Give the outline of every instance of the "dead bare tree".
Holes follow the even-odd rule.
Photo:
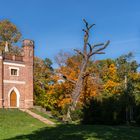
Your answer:
[[[82,61],[79,75],[77,81],[72,81],[74,80],[66,79],[68,78],[64,76],[66,80],[67,80],[73,83],[74,85],[75,83],[75,89],[74,87],[73,91],[71,95],[71,99],[72,97],[71,103],[68,109],[67,116],[67,120],[71,120],[71,111],[74,111],[76,108],[77,103],[79,100],[80,94],[81,96],[81,91],[83,87],[84,78],[89,75],[89,73],[85,73],[86,71],[87,66],[90,59],[93,55],[99,54],[103,54],[105,53],[101,51],[103,50],[109,45],[110,41],[105,42],[107,43],[103,43],[95,44],[93,45],[89,43],[89,33],[92,28],[95,24],[93,24],[89,25],[87,21],[84,18],[83,21],[85,24],[85,29],[83,29],[84,33],[84,42],[83,51],[82,51],[75,49],[73,50],[77,53],[82,56]]]

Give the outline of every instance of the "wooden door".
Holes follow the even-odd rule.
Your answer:
[[[15,91],[12,91],[10,95],[10,107],[17,107],[17,97]]]

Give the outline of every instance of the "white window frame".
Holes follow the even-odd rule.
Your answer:
[[[19,68],[17,67],[9,67],[10,72],[10,76],[19,76]],[[11,72],[12,68],[13,69],[17,70],[17,75],[12,75]]]

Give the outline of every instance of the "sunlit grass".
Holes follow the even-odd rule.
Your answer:
[[[8,138],[23,134],[29,134],[36,130],[37,130],[46,126],[45,124],[33,118],[29,115],[26,113],[20,111],[16,109],[0,109],[0,139]]]

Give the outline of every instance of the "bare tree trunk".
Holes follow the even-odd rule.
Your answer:
[[[84,77],[85,77],[84,75],[86,71],[87,66],[90,58],[91,57],[96,54],[103,54],[105,53],[100,51],[104,50],[107,47],[110,41],[108,41],[105,43],[101,43],[93,45],[91,45],[88,41],[89,37],[89,33],[90,29],[96,24],[93,24],[89,25],[87,21],[84,18],[83,20],[86,26],[86,27],[87,28],[82,30],[85,32],[84,38],[84,41],[83,52],[79,51],[81,50],[76,50],[75,48],[75,50],[78,54],[82,56],[82,62],[79,77],[78,75],[78,80],[74,82],[75,81],[69,80],[69,81],[74,83],[75,85],[75,87],[71,95],[72,100],[67,112],[67,120],[71,120],[71,111],[74,111],[76,108],[77,103],[79,100],[81,93],[81,92],[83,88]],[[68,80],[65,76],[64,77]],[[103,47],[100,47],[101,46]],[[99,47],[101,48],[98,48]]]
[[[70,107],[68,108],[67,117],[68,120],[71,120],[71,117],[70,112],[75,110],[76,108],[77,103],[79,99],[81,91],[82,91],[83,85],[84,80],[83,75],[85,71],[87,66],[88,60],[83,60],[82,67],[80,73],[78,77],[78,79],[76,83],[75,87],[72,93],[72,99]]]
[[[84,78],[83,76],[85,72],[87,66],[88,60],[84,60],[83,63],[80,73],[78,77],[77,84],[76,82],[75,88],[72,93],[72,106],[75,108],[80,96],[81,91],[83,86]]]

